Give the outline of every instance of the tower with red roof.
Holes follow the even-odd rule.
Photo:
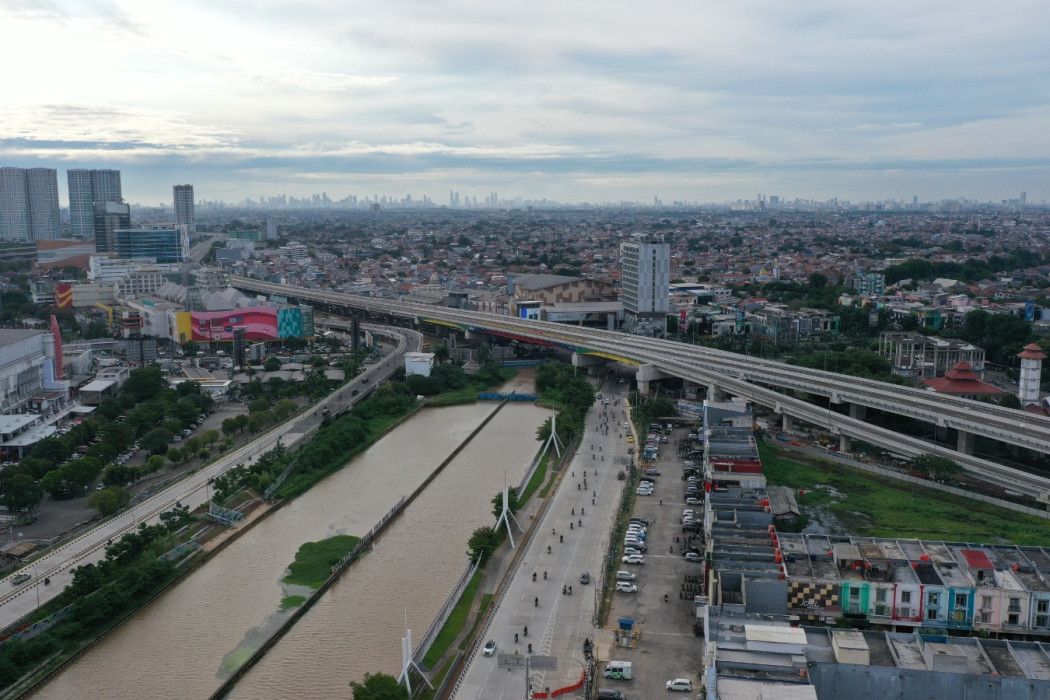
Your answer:
[[[1025,346],[1022,352],[1017,355],[1021,361],[1018,397],[1022,407],[1031,404],[1039,404],[1040,398],[1041,364],[1046,355],[1038,345],[1034,342]]]

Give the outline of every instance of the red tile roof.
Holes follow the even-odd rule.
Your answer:
[[[923,379],[923,383],[939,393],[963,395],[999,395],[1007,393],[993,385],[981,381],[968,363],[964,362],[959,362],[947,371],[943,377]]]
[[[1022,359],[1031,359],[1042,360],[1046,358],[1046,355],[1040,346],[1033,342],[1025,346],[1022,352],[1016,356]]]

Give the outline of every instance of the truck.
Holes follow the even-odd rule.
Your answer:
[[[620,661],[612,660],[607,663],[603,673],[604,678],[616,680],[631,680],[633,677],[632,663],[627,661]]]

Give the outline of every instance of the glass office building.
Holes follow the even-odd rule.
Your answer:
[[[146,227],[119,229],[115,231],[116,252],[121,258],[134,259],[148,258],[155,260],[157,264],[176,264],[185,261],[188,256],[188,237],[182,227]]]

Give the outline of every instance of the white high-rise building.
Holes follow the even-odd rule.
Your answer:
[[[70,217],[73,235],[78,238],[90,238],[94,236],[94,206],[96,202],[123,202],[121,187],[120,171],[108,169],[99,170],[91,169],[71,169],[67,171]]]
[[[648,319],[663,320],[669,311],[670,245],[641,235],[635,235],[630,242],[621,243],[622,292],[621,297],[625,312],[630,320]]]
[[[278,228],[276,218],[272,216],[267,219],[266,226],[266,240],[276,240],[278,237]]]
[[[1022,352],[1017,355],[1021,361],[1018,392],[1018,397],[1022,407],[1031,404],[1039,404],[1040,397],[1041,364],[1046,355],[1037,343],[1030,343],[1023,348]]]
[[[196,230],[195,221],[194,192],[191,184],[173,186],[174,212],[177,226],[186,226],[188,234],[193,234]]]
[[[45,168],[33,168],[27,169],[6,167],[0,169],[0,240],[18,240],[22,241],[51,240],[58,238],[59,220],[57,170]]]

